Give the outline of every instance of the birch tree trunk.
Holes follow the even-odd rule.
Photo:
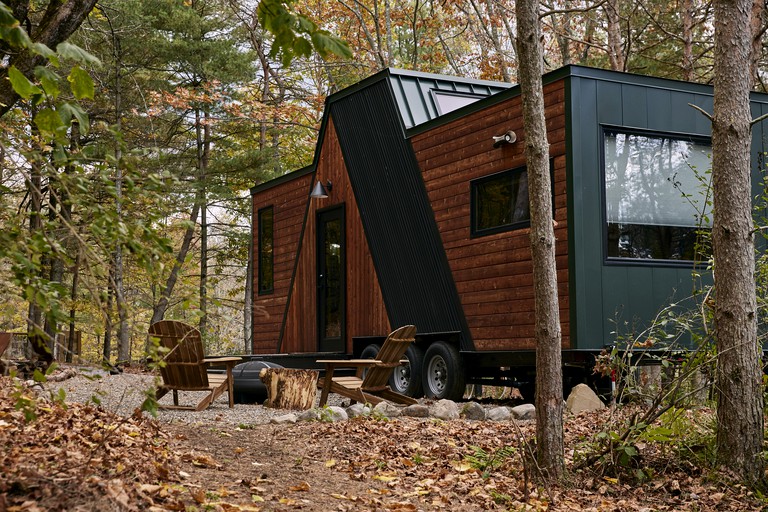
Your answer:
[[[542,80],[543,64],[539,18],[539,2],[535,0],[518,0],[516,7],[518,26],[519,81],[521,89],[525,133],[524,137],[527,166],[531,218],[530,235],[533,263],[533,273],[535,300],[536,378],[537,459],[540,467],[552,480],[560,480],[564,474],[563,403],[561,349],[561,329],[559,315],[551,186],[549,168],[549,146],[546,129]]]
[[[713,238],[714,274],[716,288],[715,329],[718,356],[717,371],[718,406],[717,455],[719,464],[734,472],[746,483],[753,485],[762,483],[764,478],[761,452],[763,437],[762,376],[759,347],[757,341],[754,238],[751,198],[750,167],[750,106],[749,102],[751,38],[750,29],[751,0],[718,0],[714,2],[715,24],[715,48],[714,111],[712,123],[714,210]]]

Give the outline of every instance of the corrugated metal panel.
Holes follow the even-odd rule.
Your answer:
[[[402,132],[400,117],[387,82],[383,81],[331,104],[331,109],[349,176],[355,195],[384,300],[392,325],[415,324],[420,332],[438,332],[457,331],[462,333],[462,349],[472,349],[472,342],[434,217],[415,157]],[[365,305],[355,305],[359,311],[349,314],[365,314]]]
[[[409,72],[398,70],[390,70],[389,80],[394,94],[394,98],[400,112],[404,128],[408,129],[432,120],[440,116],[432,91],[442,91],[458,93],[476,96],[478,100],[510,88],[513,85],[499,82],[484,81],[422,73]]]

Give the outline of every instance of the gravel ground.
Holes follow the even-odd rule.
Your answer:
[[[66,394],[66,402],[89,403],[96,398],[104,409],[125,416],[131,415],[142,403],[148,390],[153,386],[154,376],[146,374],[128,373],[111,375],[101,370],[83,370],[83,374],[58,382],[49,382],[44,385],[45,390],[56,393],[62,388]],[[283,415],[290,411],[267,408],[257,404],[235,404],[231,410],[228,406],[228,398],[225,392],[208,409],[199,412],[184,410],[158,410],[157,420],[163,422],[203,423],[218,422],[224,424],[243,425],[267,424],[272,417]],[[179,402],[184,405],[195,404],[204,396],[202,392],[180,392]],[[331,393],[327,405],[343,405],[342,397]],[[170,393],[160,400],[160,404],[172,404],[172,394]]]

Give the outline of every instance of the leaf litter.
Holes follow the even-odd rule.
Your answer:
[[[217,421],[196,424],[156,422],[137,413],[127,419],[89,405],[36,401],[37,420],[26,422],[24,412],[16,409],[18,390],[4,377],[0,389],[0,468],[0,511],[95,510],[206,510],[235,511],[416,510],[639,511],[735,511],[763,509],[767,504],[746,490],[702,469],[669,461],[649,443],[642,451],[659,470],[655,477],[641,484],[619,475],[603,475],[589,468],[573,470],[578,447],[603,429],[610,413],[598,412],[566,418],[566,465],[570,469],[567,483],[557,488],[525,483],[520,434],[530,439],[536,430],[533,423],[449,421],[409,418],[390,420],[359,418],[339,423],[314,422],[291,425],[254,425],[245,430]]]

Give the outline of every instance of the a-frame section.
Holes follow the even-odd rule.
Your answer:
[[[333,119],[329,118],[324,130],[316,166],[315,179],[325,183],[330,180],[332,188],[327,199],[310,199],[298,255],[280,342],[280,351],[285,353],[318,351],[317,270],[317,213],[322,210],[343,205],[346,222],[346,313],[345,338],[347,352],[351,352],[351,341],[353,337],[367,335],[386,335],[391,328],[361,220],[357,202],[350,184]]]

